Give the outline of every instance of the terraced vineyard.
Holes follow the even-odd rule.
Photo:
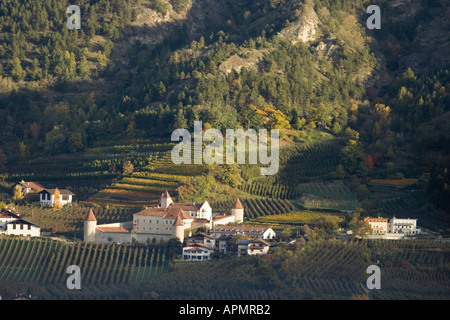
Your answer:
[[[262,216],[257,219],[258,221],[265,222],[279,223],[298,224],[298,223],[303,224],[309,223],[313,222],[319,218],[326,216],[344,216],[342,214],[327,212],[313,211],[309,211],[303,210],[305,211],[297,211],[289,213],[285,213],[273,215]]]
[[[170,153],[157,154],[153,155],[147,167],[135,172],[131,176],[122,178],[121,180],[114,182],[106,188],[93,195],[83,203],[89,205],[95,204],[103,206],[106,205],[118,207],[133,208],[141,208],[156,204],[159,200],[162,193],[167,190],[171,195],[176,196],[176,188],[181,185],[183,181],[188,179],[196,175],[200,175],[206,172],[206,166],[193,164],[189,165],[173,165]]]
[[[329,182],[317,182],[303,183],[298,185],[297,190],[302,194],[298,202],[303,208],[308,209],[353,211],[358,206],[357,201],[355,196],[348,187],[346,187],[342,181],[331,181]]]
[[[3,236],[0,239],[0,281],[6,281],[36,283],[44,286],[51,285],[59,285],[64,286],[68,275],[66,271],[68,266],[75,265],[80,267],[83,284],[88,286],[103,285],[111,286],[125,284],[140,283],[159,276],[166,272],[173,252],[165,246],[147,246],[101,245],[83,242],[73,243],[66,243],[48,238],[33,238],[29,239]]]
[[[350,299],[356,295],[366,295],[371,299],[450,299],[450,244],[432,240],[396,241],[369,241],[349,242],[335,241],[309,241],[306,245],[296,249],[276,248],[268,257],[242,257],[238,259],[218,260],[205,264],[175,265],[174,271],[166,274],[145,284],[146,288],[156,292],[164,299],[174,298],[179,292],[183,292],[183,297],[201,299],[314,299]],[[375,263],[381,267],[381,290],[370,290],[366,289],[367,267]],[[188,286],[188,282],[202,281],[204,285],[200,287]],[[233,277],[228,276],[233,269]]]
[[[89,210],[88,206],[80,205],[75,203],[71,206],[65,207],[59,210],[53,210],[50,208],[42,207],[35,205],[18,206],[14,207],[21,213],[21,216],[39,225],[43,231],[49,231],[50,228],[55,228],[58,234],[72,239],[75,235],[79,240],[83,234],[83,222]],[[137,211],[125,208],[114,208],[96,207],[92,209],[99,223],[110,223],[120,221],[132,220],[132,214]]]
[[[291,212],[295,210],[295,206],[289,201],[284,199],[260,198],[240,198],[241,202],[244,208],[244,219],[252,219],[263,216],[269,215],[273,215],[282,213]],[[230,199],[228,200],[224,200],[212,202],[211,205],[215,212],[230,213],[231,209],[234,205],[236,199]]]
[[[273,198],[292,199],[297,199],[301,197],[302,193],[297,187],[299,183],[309,181],[313,178],[329,178],[330,174],[335,171],[336,167],[340,162],[340,151],[343,145],[339,139],[329,140],[321,143],[300,145],[293,147],[289,147],[280,149],[280,170],[276,175],[261,178],[257,178],[246,183],[240,187],[241,190],[254,195]]]

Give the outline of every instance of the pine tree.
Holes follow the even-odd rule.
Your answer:
[[[86,79],[89,78],[90,74],[90,70],[88,62],[86,56],[87,50],[84,49],[82,53],[81,59],[78,67],[79,69],[79,75],[82,79]]]
[[[13,60],[13,65],[11,73],[12,76],[15,81],[23,81],[26,76],[26,71],[22,68],[20,60],[17,56]]]

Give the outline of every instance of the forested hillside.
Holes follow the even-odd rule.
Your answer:
[[[264,256],[217,260],[194,265],[174,261],[176,249],[162,243],[145,247],[135,243],[129,246],[83,244],[42,239],[0,238],[0,279],[9,299],[15,291],[27,290],[43,298],[62,298],[219,299],[448,299],[449,249],[445,242],[425,239],[401,242],[347,241],[358,219],[364,216],[417,218],[427,237],[450,235],[450,20],[450,0],[380,0],[381,29],[367,28],[369,0],[79,0],[82,28],[69,30],[67,24],[69,0],[4,0],[0,4],[0,207],[15,206],[23,216],[58,236],[80,239],[87,206],[93,207],[100,223],[126,221],[138,210],[158,203],[162,192],[168,191],[177,202],[202,202],[207,198],[216,212],[228,213],[239,196],[244,206],[246,223],[277,226],[281,239]],[[194,121],[203,121],[203,129],[280,129],[280,171],[272,176],[261,176],[258,165],[173,165],[171,133],[178,128],[194,129]],[[36,197],[16,197],[11,186],[21,179],[38,182],[49,188],[67,188],[76,194],[75,203],[59,210],[40,207]],[[69,295],[63,283],[65,263],[79,263],[87,260],[89,294]],[[383,267],[383,290],[369,294],[363,285],[367,265],[377,263]],[[281,242],[295,236],[289,245]],[[192,286],[196,280],[206,286]]]
[[[286,195],[296,195],[296,183],[306,182],[313,177],[344,179],[369,213],[382,209],[385,202],[367,196],[370,178],[419,178],[418,186],[429,207],[414,207],[423,211],[448,210],[448,140],[445,122],[449,111],[448,33],[444,32],[449,23],[444,18],[448,12],[447,1],[381,1],[382,29],[369,30],[366,26],[368,1],[280,0],[249,1],[185,0],[80,0],[82,28],[71,30],[66,27],[68,1],[10,1],[0,3],[0,122],[0,170],[5,172],[37,158],[66,153],[75,154],[105,145],[134,144],[150,139],[166,143],[175,128],[192,129],[194,120],[201,120],[206,128],[279,128],[289,144],[306,144],[325,138],[334,141],[329,149],[321,147],[321,167],[310,165],[295,152],[289,151],[285,169],[270,183],[279,183]],[[288,168],[309,168],[293,178]],[[247,181],[255,176],[242,169],[239,178]]]

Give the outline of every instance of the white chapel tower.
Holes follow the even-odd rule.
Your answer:
[[[97,221],[92,210],[92,208],[90,208],[89,212],[84,222],[84,241],[87,242],[95,242],[95,234],[97,225]]]
[[[237,198],[234,206],[231,210],[231,214],[235,216],[235,222],[242,223],[244,220],[244,209],[239,199],[240,198]]]
[[[173,200],[172,200],[170,195],[167,191],[161,195],[161,208],[166,209],[168,208],[171,203],[173,203]]]

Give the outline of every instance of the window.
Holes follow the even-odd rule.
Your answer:
[[[62,195],[62,200],[65,201],[69,201],[69,196],[67,195]]]

